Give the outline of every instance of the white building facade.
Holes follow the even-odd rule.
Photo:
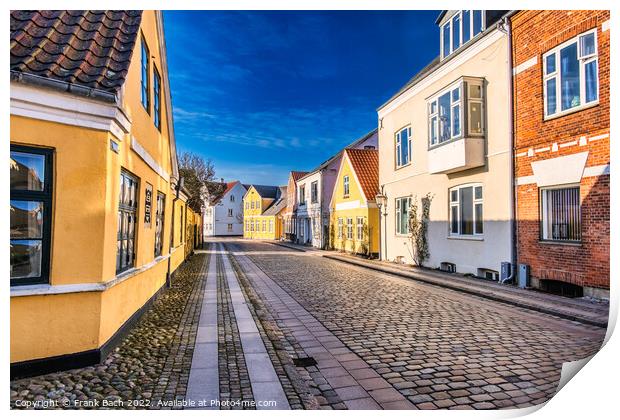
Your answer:
[[[502,11],[444,11],[437,21],[440,31],[440,57],[423,70],[378,110],[379,126],[379,185],[387,200],[381,212],[381,255],[383,259],[413,263],[414,250],[408,232],[408,216],[411,202],[415,199],[421,212],[422,198],[428,194],[432,197],[427,239],[430,255],[423,265],[461,273],[466,273],[497,280],[503,262],[513,262],[512,231],[513,215],[512,192],[511,107],[510,82],[511,76],[508,28],[501,25]]]
[[[335,184],[342,155],[341,151],[315,169],[296,181],[297,202],[296,215],[296,243],[310,245],[317,248],[325,248],[329,240],[329,230],[330,210],[329,206]],[[363,149],[376,149],[378,145],[378,136],[376,128],[346,147],[348,148]]]
[[[223,194],[207,205],[203,214],[204,237],[225,236],[243,236],[243,197],[247,190],[246,186],[237,181],[227,183]]]

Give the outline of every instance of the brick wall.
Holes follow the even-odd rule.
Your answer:
[[[609,104],[609,30],[603,31],[603,23],[609,20],[610,11],[520,11],[512,17],[513,35],[513,63],[515,67],[537,57],[537,63],[521,71],[514,78],[515,162],[516,178],[532,176],[531,162],[589,151],[586,167],[606,165],[610,163],[609,142],[610,109]],[[518,262],[530,264],[533,278],[559,280],[583,286],[609,288],[610,200],[609,175],[583,177],[580,186],[582,209],[582,242],[577,245],[540,242],[539,190],[535,183],[520,185],[517,189],[517,214]],[[556,46],[596,26],[597,32],[599,63],[599,101],[598,105],[545,121],[544,115],[542,55]]]

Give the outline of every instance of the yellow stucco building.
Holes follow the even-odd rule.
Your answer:
[[[330,205],[330,247],[342,251],[375,257],[379,254],[379,211],[375,202],[375,197],[379,191],[378,180],[378,151],[370,149],[344,149]]]
[[[10,174],[11,204],[10,239],[11,253],[10,350],[11,376],[23,376],[97,363],[114,346],[166,283],[200,240],[194,233],[200,220],[185,203],[187,196],[179,181],[172,119],[162,15],[155,11],[12,11],[11,16],[11,77],[10,110],[11,170]],[[33,33],[42,27],[48,28],[43,37],[34,37]],[[50,47],[60,52],[55,57],[46,54]]]
[[[284,237],[284,213],[286,209],[287,199],[287,187],[283,186],[279,187],[275,186],[255,185],[251,185],[245,195],[243,200],[244,218],[244,238],[251,239],[276,240]]]

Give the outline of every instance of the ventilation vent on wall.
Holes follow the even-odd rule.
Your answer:
[[[440,271],[442,271],[450,273],[456,273],[456,264],[448,262],[441,262],[440,265]]]
[[[483,268],[478,268],[477,272],[478,270],[477,276],[488,280],[499,281],[499,272],[494,270]]]

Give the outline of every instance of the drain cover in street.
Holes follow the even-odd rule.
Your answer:
[[[304,357],[300,358],[294,358],[293,361],[295,366],[300,367],[308,367],[317,365],[317,364],[316,360],[312,357]]]

